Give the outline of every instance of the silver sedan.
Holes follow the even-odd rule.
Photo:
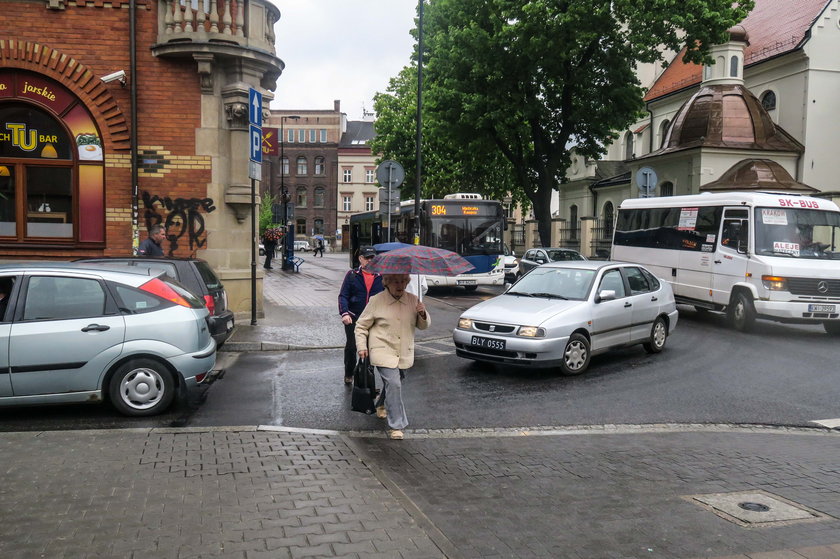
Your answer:
[[[532,270],[504,294],[478,304],[463,313],[453,334],[457,355],[471,360],[542,367],[559,367],[562,373],[573,375],[583,373],[589,365],[591,356],[615,348],[641,343],[649,353],[658,353],[664,349],[668,335],[674,330],[678,319],[673,293],[669,284],[659,280],[645,268],[635,264],[595,261],[550,262]]]

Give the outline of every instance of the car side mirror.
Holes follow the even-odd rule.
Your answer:
[[[601,290],[596,297],[596,304],[604,301],[614,300],[616,297],[616,292],[613,290]]]
[[[545,264],[546,262],[545,260],[541,258],[537,258],[535,261],[540,264]]]

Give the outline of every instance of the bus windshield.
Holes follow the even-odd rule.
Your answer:
[[[429,224],[430,232],[430,246],[449,250],[465,256],[472,255],[497,255],[503,253],[501,223],[498,218],[482,217],[434,217]]]
[[[840,253],[837,252],[840,241],[840,212],[834,212],[805,209],[756,207],[755,212],[755,254],[810,259],[840,259]]]

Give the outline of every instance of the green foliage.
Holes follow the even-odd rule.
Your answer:
[[[276,202],[275,197],[268,192],[264,192],[261,197],[261,202],[259,207],[258,222],[258,231],[261,238],[264,234],[266,229],[270,227],[277,227],[273,222],[272,205]]]
[[[616,134],[637,119],[643,108],[643,91],[635,75],[636,63],[657,61],[666,49],[677,51],[687,43],[686,60],[697,62],[708,60],[708,46],[726,40],[726,30],[743,19],[753,7],[753,0],[529,0],[427,0],[424,24],[424,60],[423,167],[424,195],[472,189],[499,199],[509,189],[515,200],[531,200],[539,223],[542,242],[548,243],[551,192],[564,182],[572,145],[582,156],[599,157]],[[391,80],[387,93],[378,94],[374,103],[378,116],[375,150],[405,165],[410,193],[414,187],[414,116],[416,109],[416,63]]]

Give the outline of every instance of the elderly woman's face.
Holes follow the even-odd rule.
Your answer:
[[[410,281],[409,275],[405,274],[391,274],[383,276],[383,283],[391,295],[398,298],[405,292],[406,287]]]

